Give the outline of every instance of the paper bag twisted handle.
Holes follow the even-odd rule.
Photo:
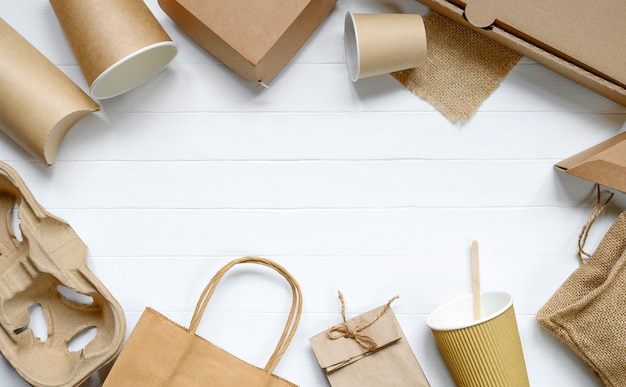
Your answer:
[[[328,329],[327,335],[330,339],[335,340],[343,337],[353,339],[363,348],[369,351],[371,351],[377,348],[377,343],[373,337],[366,335],[361,332],[372,325],[380,319],[390,308],[391,303],[400,296],[396,296],[389,300],[383,309],[374,319],[362,326],[350,327],[347,321],[345,309],[345,301],[342,293],[338,290],[338,294],[341,304],[341,312],[343,323],[334,326]]]
[[[290,312],[284,329],[276,347],[264,369],[265,372],[272,373],[285,352],[291,341],[299,324],[302,311],[302,295],[300,287],[298,283],[292,275],[284,268],[278,264],[268,259],[254,256],[247,256],[231,261],[219,270],[210,281],[201,294],[189,326],[189,332],[195,334],[205,310],[209,300],[212,296],[218,284],[229,269],[238,264],[247,263],[257,264],[269,267],[275,270],[285,278],[291,287],[293,297]]]
[[[597,199],[596,204],[591,214],[582,229],[578,239],[578,259],[580,264],[584,264],[586,259],[590,258],[591,254],[588,253],[583,249],[591,227],[597,218],[603,211],[609,202],[613,198],[614,194],[613,191],[606,200],[601,204],[601,198],[600,185],[596,183],[597,195]]]

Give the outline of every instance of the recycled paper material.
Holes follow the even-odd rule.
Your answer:
[[[90,113],[99,110],[99,105],[86,94],[68,77],[6,22],[0,18],[0,93],[0,129],[35,158],[48,166],[55,162],[58,149],[62,140],[71,127],[81,118]]]
[[[137,86],[161,71],[177,54],[178,46],[174,43],[142,0],[49,0],[90,88],[91,96],[99,99],[110,98],[123,93]]]
[[[183,327],[151,308],[146,308],[130,336],[122,352],[116,361],[104,383],[103,387],[202,387],[207,386],[248,387],[295,387],[294,384],[273,373],[290,343],[298,326],[302,310],[302,296],[300,287],[295,278],[280,265],[268,259],[259,257],[243,257],[230,262],[218,271],[202,292],[188,328]],[[293,297],[286,324],[273,353],[264,368],[257,367],[248,363],[196,334],[207,305],[221,279],[232,267],[244,263],[262,265],[276,270],[290,285]]]
[[[525,35],[538,46],[605,78],[626,87],[626,57],[624,53],[626,46],[626,2],[618,0],[589,2],[566,0],[536,1],[522,0],[465,0],[465,16],[474,26],[485,28],[495,24],[509,32],[521,36]]]
[[[388,308],[375,323],[364,329],[360,333],[374,340],[376,344],[376,349],[369,349],[362,347],[354,338],[342,337],[334,340],[330,338],[327,331],[322,332],[310,338],[311,345],[320,367],[325,371],[328,380],[333,387],[372,387],[395,386],[410,386],[421,387],[430,386],[412,351],[392,310]],[[375,319],[383,310],[386,306],[382,306],[348,320],[346,323],[353,327],[363,326]]]
[[[66,222],[50,214],[37,202],[20,177],[8,164],[0,162],[0,211],[4,220],[0,225],[0,325],[0,352],[26,382],[34,386],[45,387],[77,386],[97,370],[111,361],[120,352],[126,331],[125,317],[120,305],[111,294],[86,265],[87,247]],[[37,338],[30,325],[29,309],[36,306],[41,308],[47,324],[47,337]],[[82,349],[69,349],[68,344],[83,332],[95,330],[96,336]],[[21,240],[14,235],[14,227],[11,223],[12,213],[16,205],[20,222]]]
[[[609,0],[598,2],[583,0],[559,0],[546,2],[539,0],[417,0],[430,8],[516,51],[586,87],[626,107],[626,74],[623,70],[626,66],[626,22],[626,2],[619,0]]]
[[[619,191],[626,192],[626,131],[618,135],[566,159],[561,161],[555,165],[557,169],[564,172]]]
[[[159,0],[160,6],[170,18],[196,42],[246,81],[268,83],[281,71],[304,44],[334,7],[336,0],[228,0]]]
[[[422,66],[426,59],[427,43],[425,28],[421,15],[417,14],[354,14],[347,12],[345,18],[344,37],[345,41],[346,59],[350,77],[354,82],[359,79]]]

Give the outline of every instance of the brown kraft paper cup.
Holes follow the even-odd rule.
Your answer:
[[[425,62],[427,49],[426,34],[422,17],[418,14],[354,14],[347,12],[345,18],[344,31],[344,38],[347,66],[350,77],[353,82],[363,78],[419,67]]]
[[[475,321],[473,317],[473,297],[470,295],[442,306],[431,313],[427,320],[441,354],[456,384],[460,386],[475,387],[492,386],[529,387],[529,382],[513,305],[513,298],[505,292],[486,292],[481,294],[481,318]]]
[[[59,69],[0,17],[0,51],[2,58],[0,64],[0,129],[36,159],[47,165],[54,164],[60,143],[68,131],[80,118],[99,109],[99,105]]]
[[[115,97],[139,85],[165,68],[178,52],[178,47],[170,38],[142,0],[50,0],[52,7],[67,38],[90,89],[90,93],[93,98],[101,99]]]

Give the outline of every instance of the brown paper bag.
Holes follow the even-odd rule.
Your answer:
[[[212,385],[219,386],[260,386],[269,387],[296,386],[272,373],[291,341],[299,324],[302,308],[302,297],[299,284],[283,267],[267,259],[256,257],[244,257],[232,261],[218,271],[206,287],[201,295],[188,328],[182,327],[151,308],[146,309],[131,334],[127,343],[104,383],[105,387],[141,386],[158,387],[187,387]],[[195,334],[207,304],[219,282],[229,269],[240,263],[250,263],[264,265],[277,271],[289,282],[293,295],[293,301],[286,325],[277,345],[266,366],[262,369],[249,364]]]
[[[607,386],[623,386],[626,379],[626,359],[623,352],[626,347],[626,327],[624,323],[626,314],[626,211],[620,214],[605,235],[594,253],[585,261],[582,256],[587,254],[582,249],[591,225],[606,203],[602,205],[598,199],[598,205],[584,228],[579,239],[580,267],[573,272],[539,311],[536,317],[540,324],[566,344],[591,367]]]
[[[346,321],[344,297],[339,293],[342,306],[343,323],[332,327],[310,338],[312,348],[320,366],[325,372],[332,387],[366,387],[403,386],[423,387],[430,386],[407,341],[390,305],[396,297],[390,300],[387,304]]]

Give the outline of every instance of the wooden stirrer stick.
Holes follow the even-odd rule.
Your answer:
[[[472,277],[473,306],[473,312],[474,320],[477,320],[481,318],[480,291],[479,265],[478,242],[474,240],[471,246],[471,255]]]

